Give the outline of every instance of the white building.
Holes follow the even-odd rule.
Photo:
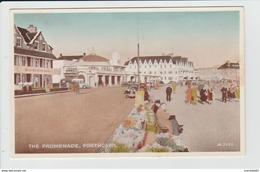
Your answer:
[[[140,74],[140,78],[141,82],[148,82],[155,79],[159,81],[164,81],[162,82],[167,83],[170,81],[179,81],[185,79],[189,79],[194,76],[193,63],[189,61],[188,62],[188,58],[184,58],[180,56],[176,56],[174,57],[170,55],[164,55],[160,56],[143,56],[139,57]],[[132,58],[132,59],[125,62],[126,69],[125,69],[127,76],[127,81],[131,81],[136,80],[138,71],[137,62],[137,57]]]
[[[41,31],[37,30],[37,27],[30,25],[27,29],[15,26],[14,27],[14,80],[15,88],[19,88],[22,84],[27,82],[32,83],[32,86],[37,87],[45,87],[48,85],[53,83],[52,76],[60,74],[60,70],[53,67],[53,63],[56,59],[52,52],[53,48],[47,42]]]
[[[239,62],[234,63],[234,62],[227,61],[227,62],[220,66],[218,69],[220,71],[222,78],[223,79],[227,79],[235,81],[239,81],[240,79],[240,66]]]
[[[211,66],[213,67],[208,67],[198,68],[194,69],[195,74],[195,78],[198,78],[204,80],[220,80],[224,77],[221,75],[221,71],[219,70],[218,69],[219,66]]]
[[[120,58],[117,56],[112,58],[112,60],[109,60],[94,53],[87,55],[84,53],[83,55],[71,56],[64,56],[61,54],[57,61],[53,62],[55,67],[60,67],[62,68],[60,77],[54,78],[55,82],[59,83],[63,81],[72,81],[72,79],[77,78],[81,78],[83,79],[85,83],[87,83],[93,87],[100,85],[119,85],[123,82],[125,77],[124,70],[125,66],[119,64]]]

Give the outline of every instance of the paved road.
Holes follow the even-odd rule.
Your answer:
[[[173,95],[173,99],[171,102],[167,102],[167,111],[171,114],[175,114],[179,123],[184,125],[184,132],[180,135],[183,139],[184,144],[188,147],[191,152],[204,152],[227,151],[239,151],[240,149],[240,108],[239,102],[232,102],[222,103],[220,100],[221,95],[216,93],[216,99],[211,105],[207,104],[201,105],[203,104],[193,105],[189,104],[185,104],[184,100],[185,94],[184,92],[186,87],[184,86],[182,87],[177,87],[177,93]],[[165,91],[166,87],[165,86],[157,90],[152,91],[152,94],[155,94],[154,99],[159,99],[166,103],[166,96]]]
[[[17,98],[15,100],[15,141],[16,153],[43,153],[54,153],[68,152],[72,153],[83,152],[96,152],[100,148],[91,148],[86,144],[99,143],[104,143],[127,115],[134,105],[134,99],[126,99],[123,95],[124,87],[104,87],[100,88],[81,90],[81,94],[77,95],[71,92],[31,97]],[[67,144],[65,145],[58,145],[62,147],[67,146],[71,147],[70,149],[66,148],[52,148],[58,144]],[[83,147],[84,144],[88,146]]]

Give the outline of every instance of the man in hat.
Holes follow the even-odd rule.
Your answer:
[[[179,125],[178,121],[176,119],[175,115],[170,115],[169,120],[171,121],[172,125],[172,134],[178,136],[182,133],[183,129],[183,127],[182,129],[183,125]]]
[[[166,101],[171,101],[172,88],[169,86],[166,88]]]

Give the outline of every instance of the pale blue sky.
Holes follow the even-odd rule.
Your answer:
[[[220,12],[146,12],[138,13],[134,12],[100,13],[61,13],[15,14],[14,19],[14,23],[20,27],[26,28],[31,24],[35,25],[42,31],[44,36],[47,41],[54,49],[54,54],[58,57],[61,52],[64,55],[78,55],[84,52],[88,54],[92,52],[93,46],[96,54],[103,56],[107,58],[111,58],[113,52],[119,52],[123,62],[130,58],[137,55],[137,43],[139,34],[140,52],[140,56],[151,55],[160,55],[163,53],[167,54],[172,52],[176,55],[179,55],[187,57],[194,62],[195,67],[209,66],[221,64],[228,60],[239,61],[239,11],[222,11]]]

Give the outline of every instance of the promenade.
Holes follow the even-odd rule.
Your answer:
[[[188,147],[190,152],[200,152],[235,151],[240,151],[240,102],[238,101],[229,102],[225,103],[221,102],[221,92],[215,92],[215,99],[212,104],[206,104],[208,103],[194,105],[185,103],[185,92],[186,86],[178,86],[177,89],[176,94],[173,94],[171,102],[166,102],[166,95],[165,91],[166,87],[165,85],[158,90],[152,90],[151,93],[153,100],[159,99],[167,104],[166,108],[169,114],[175,114],[179,123],[184,125],[184,130],[181,136],[183,139],[183,143]]]

